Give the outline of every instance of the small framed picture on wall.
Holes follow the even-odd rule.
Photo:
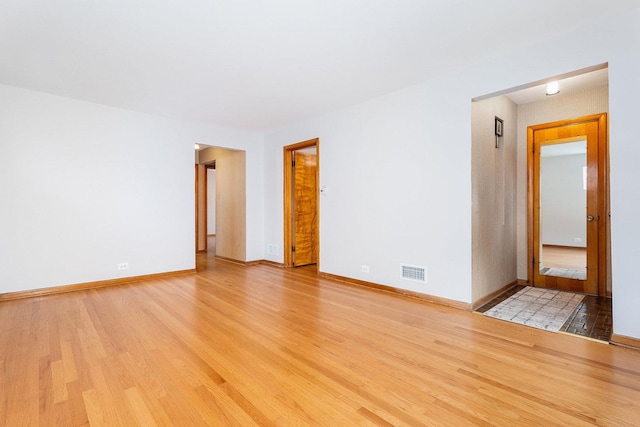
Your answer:
[[[496,116],[495,117],[495,135],[499,137],[502,137],[503,135],[503,120]]]

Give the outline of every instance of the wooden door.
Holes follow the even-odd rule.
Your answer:
[[[283,169],[284,175],[284,204],[283,208],[284,230],[283,242],[284,246],[284,267],[290,267],[305,265],[311,259],[310,263],[315,264],[319,270],[319,248],[320,244],[319,231],[319,166],[320,146],[318,137],[283,147],[284,161]],[[306,194],[297,204],[298,212],[307,212],[296,221],[296,214],[294,206],[302,194]],[[301,237],[305,234],[305,227],[296,225],[297,222],[304,224],[306,220],[307,228],[311,226],[306,238]],[[303,158],[305,154],[316,156],[313,160]],[[311,256],[303,254],[309,252],[307,244],[311,244]],[[300,175],[297,179],[297,186],[294,178],[296,173]],[[314,166],[309,165],[307,160],[313,162]],[[304,186],[309,191],[300,191]],[[299,162],[294,166],[294,158]],[[296,196],[296,186],[299,190]],[[308,189],[313,188],[313,192]],[[313,169],[313,176],[307,176],[312,174]]]
[[[534,126],[528,128],[529,156],[529,199],[530,259],[529,280],[533,285],[599,295],[606,295],[606,226],[608,219],[606,181],[606,114]],[[579,262],[574,266],[564,265],[551,255],[563,250],[567,253],[575,253]]]
[[[317,176],[317,154],[296,151],[292,153],[293,159],[292,163],[293,173],[292,206],[293,210],[292,221],[293,266],[301,266],[317,263],[318,256],[317,249],[317,213],[318,209],[317,202],[318,193]]]

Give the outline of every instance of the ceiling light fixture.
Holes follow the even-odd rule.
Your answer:
[[[558,81],[552,81],[547,84],[546,95],[549,96],[555,95],[559,93],[559,85]]]

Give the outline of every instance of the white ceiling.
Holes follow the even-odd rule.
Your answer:
[[[547,0],[525,1],[501,0],[275,0],[179,0],[0,0],[0,83],[143,112],[261,131],[356,103],[423,81],[430,77],[484,56],[511,50],[600,18],[605,10],[612,13],[632,10],[640,5],[640,0]]]

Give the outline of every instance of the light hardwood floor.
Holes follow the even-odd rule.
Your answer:
[[[586,248],[547,245],[543,245],[543,267],[573,269],[586,269],[587,259]]]
[[[368,425],[447,426],[484,425],[515,426],[640,425],[640,352],[571,336],[540,331],[471,313],[316,277],[314,268],[287,270],[269,266],[243,266],[201,255],[198,259],[200,273],[174,278],[0,303],[0,426],[155,425],[200,426]]]

